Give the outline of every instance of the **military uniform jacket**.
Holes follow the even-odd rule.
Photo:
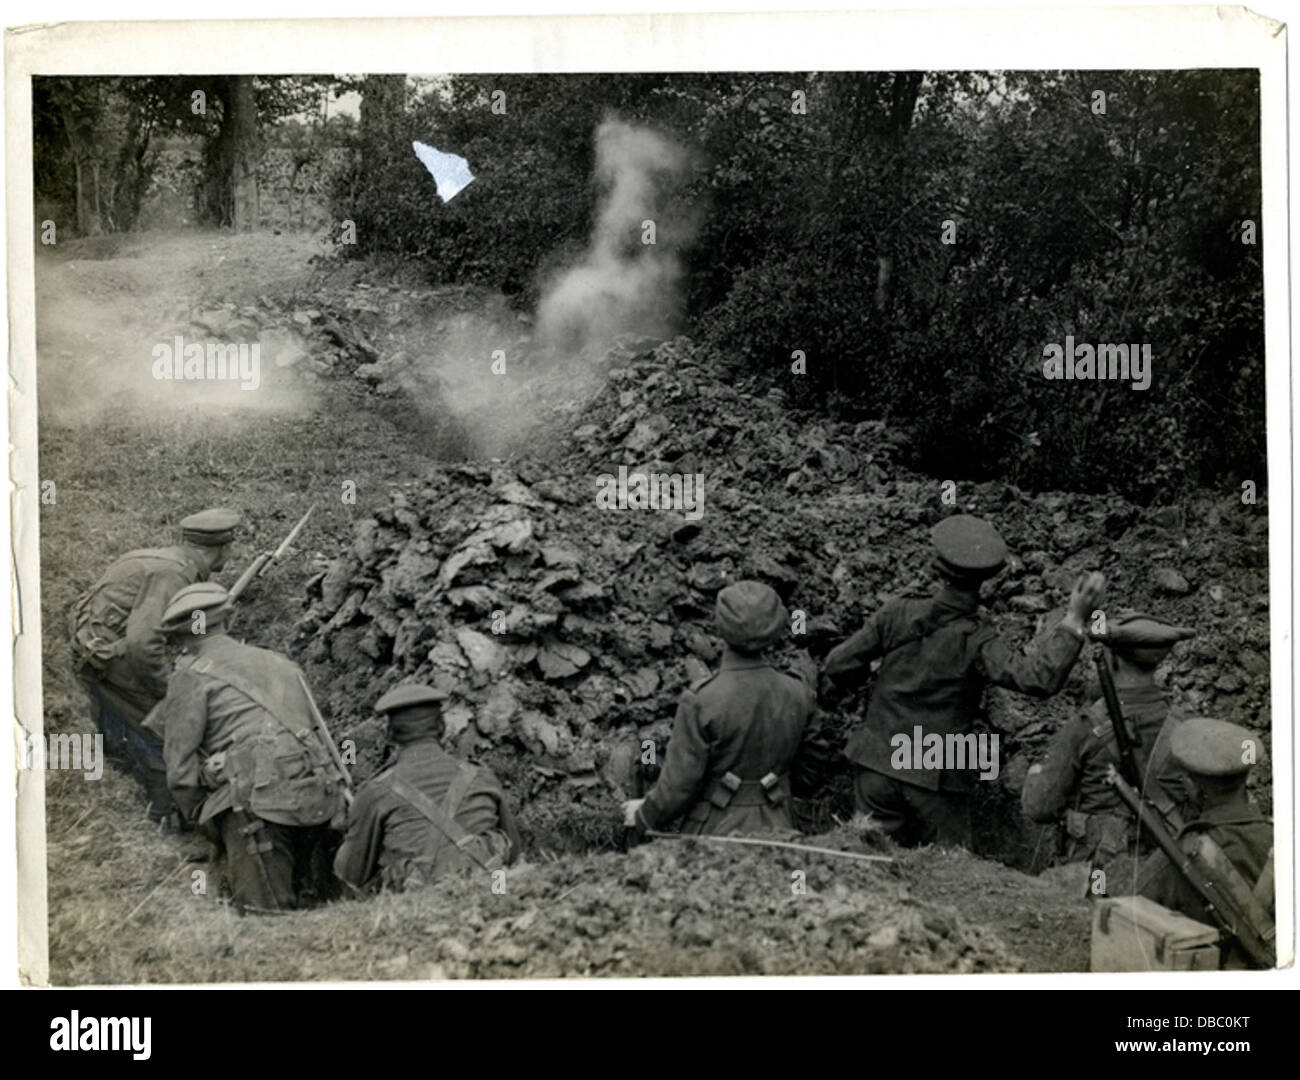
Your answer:
[[[1027,776],[1022,791],[1022,809],[1028,818],[1042,823],[1057,821],[1067,809],[1086,815],[1105,815],[1127,820],[1133,817],[1106,779],[1110,766],[1120,767],[1114,732],[1104,700],[1100,699],[1066,724],[1053,737],[1042,771]],[[1118,689],[1124,716],[1139,745],[1134,747],[1134,756],[1147,791],[1155,784],[1172,805],[1182,803],[1181,771],[1169,754],[1169,739],[1173,729],[1183,718],[1171,712],[1160,687],[1153,685]]]
[[[815,706],[812,691],[804,682],[772,669],[762,659],[726,652],[717,673],[681,695],[659,780],[639,810],[640,824],[655,830],[686,813],[683,832],[713,834],[791,829],[788,775]],[[718,788],[727,772],[748,784],[729,800]],[[754,785],[770,774],[780,779],[780,791],[767,794]]]
[[[1255,886],[1266,868],[1271,875],[1270,857],[1274,842],[1273,824],[1253,807],[1211,807],[1180,831],[1179,839],[1194,831],[1207,831],[1249,886]],[[1135,888],[1138,893],[1162,905],[1208,925],[1216,925],[1199,893],[1188,883],[1162,850],[1155,850],[1142,865]],[[1230,942],[1221,962],[1221,967],[1243,967],[1247,961],[1246,953],[1235,942]]]
[[[238,643],[225,634],[213,634],[196,646],[197,655],[185,655],[178,663],[160,708],[168,786],[182,812],[202,823],[226,809],[247,810],[275,824],[308,826],[326,823],[343,807],[341,781],[317,732],[298,666],[275,652]],[[221,780],[205,780],[204,763],[218,752],[226,756]]]
[[[973,791],[977,769],[954,770],[894,768],[890,761],[897,749],[890,739],[898,733],[913,741],[915,727],[920,727],[924,736],[968,733],[980,709],[985,685],[990,683],[1040,697],[1051,697],[1062,688],[1082,646],[1082,638],[1059,624],[1035,641],[1023,655],[1015,655],[978,614],[978,597],[946,587],[930,598],[897,600],[885,605],[865,626],[829,654],[823,669],[834,678],[865,670],[873,659],[882,658],[864,723],[851,735],[844,754],[857,765],[930,790]]]
[[[362,786],[351,808],[346,836],[335,858],[334,871],[340,879],[360,889],[385,885],[395,888],[432,882],[452,869],[474,865],[458,852],[450,840],[412,803],[394,791],[394,780],[401,779],[445,810],[447,796],[458,776],[469,771],[464,793],[449,816],[468,833],[475,835],[474,854],[485,862],[494,857],[501,863],[512,863],[520,850],[520,837],[503,788],[491,771],[465,763],[443,751],[434,737],[413,741],[400,748],[396,762]]]
[[[206,572],[192,561],[184,546],[131,551],[113,563],[93,588],[79,598],[70,616],[74,654],[94,670],[97,680],[118,690],[137,707],[146,710],[166,693],[170,668],[161,622],[166,606],[179,590],[206,578]]]

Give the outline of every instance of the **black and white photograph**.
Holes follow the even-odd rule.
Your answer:
[[[1112,60],[963,63],[863,45],[859,63],[831,17],[804,16],[827,50],[706,54],[731,28],[779,41],[784,22],[646,24],[643,54],[605,24],[547,32],[559,60],[515,63],[529,19],[509,19],[514,50],[494,68],[482,21],[390,23],[393,63],[376,62],[380,32],[310,21],[270,36],[265,66],[214,48],[156,61],[168,39],[255,36],[258,24],[117,24],[105,38],[65,25],[68,61],[9,70],[9,248],[20,981],[57,987],[876,976],[1148,973],[1192,990],[1225,970],[1257,981],[1293,964],[1291,489],[1282,25],[1239,9],[1145,9],[1120,36]],[[1142,18],[1188,33],[1188,60],[1141,33]],[[445,30],[431,66],[393,69]],[[140,51],[91,64],[87,50],[139,41]]]

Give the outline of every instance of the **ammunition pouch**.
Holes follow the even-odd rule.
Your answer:
[[[770,772],[759,780],[742,780],[728,770],[708,795],[707,802],[718,809],[725,809],[731,806],[755,806],[764,805],[779,806],[790,797],[789,778]]]

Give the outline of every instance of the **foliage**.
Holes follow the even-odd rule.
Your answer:
[[[592,132],[610,114],[668,132],[696,154],[682,194],[706,212],[689,259],[684,301],[690,331],[756,376],[778,382],[802,405],[889,418],[912,429],[920,465],[956,480],[1005,475],[1029,487],[1118,488],[1143,500],[1170,498],[1189,485],[1264,474],[1262,276],[1259,246],[1242,243],[1243,220],[1260,221],[1258,81],[1253,71],[912,73],[648,76],[448,77],[410,94],[366,181],[358,167],[337,190],[341,214],[359,211],[359,251],[401,251],[425,259],[434,281],[490,284],[530,305],[549,266],[582,247],[593,215]],[[1150,343],[1153,381],[1145,391],[1119,381],[1048,381],[1043,374],[1044,347],[1070,335],[1079,343]],[[409,147],[415,137],[467,157],[479,180],[445,206]],[[790,377],[793,350],[806,353],[807,375]],[[491,109],[501,91],[506,111]]]

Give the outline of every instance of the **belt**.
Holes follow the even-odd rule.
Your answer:
[[[728,770],[708,794],[708,802],[721,810],[731,806],[745,806],[780,805],[790,796],[788,777],[770,772],[759,780],[743,780]]]

